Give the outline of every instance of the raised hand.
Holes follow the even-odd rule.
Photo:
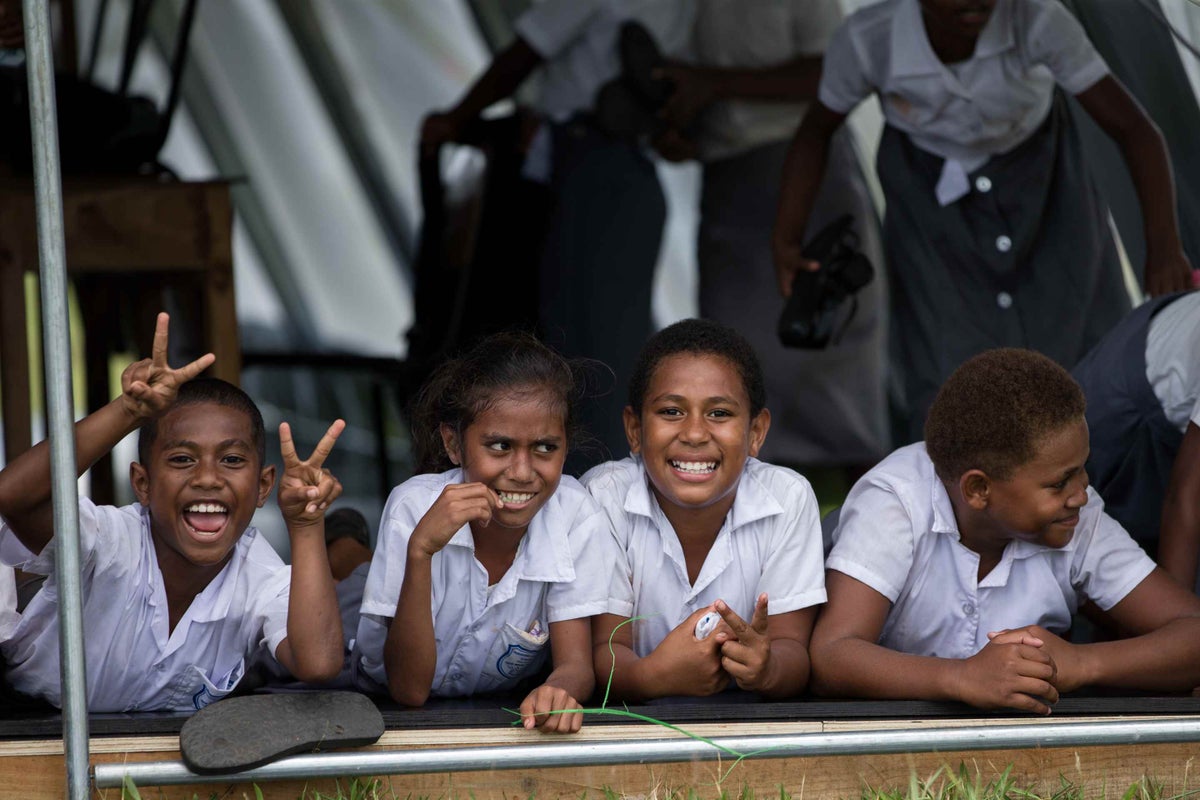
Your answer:
[[[416,553],[430,557],[441,550],[462,526],[470,522],[478,522],[486,526],[490,521],[495,510],[503,507],[503,503],[497,494],[482,483],[450,484],[444,488],[438,498],[417,524],[409,541],[409,554]]]
[[[197,376],[215,362],[215,356],[210,352],[179,369],[171,369],[167,363],[169,315],[161,311],[157,317],[151,358],[143,359],[128,366],[121,375],[122,393],[122,404],[126,412],[135,419],[150,419],[161,415],[167,411],[174,402],[180,386]]]
[[[1059,699],[1059,692],[1055,685],[1057,670],[1055,661],[1044,647],[1044,640],[1032,634],[1032,629],[1019,629],[989,634],[990,640],[979,653],[961,662],[957,694],[962,701],[979,708],[1011,708],[1047,715],[1051,713],[1051,706]]]
[[[521,704],[519,709],[524,728],[528,730],[538,728],[544,733],[573,733],[580,730],[583,717],[582,713],[546,713],[553,711],[560,711],[582,709],[580,703],[563,688],[543,684],[531,692]]]
[[[757,599],[749,625],[722,600],[715,601],[714,607],[730,630],[718,630],[714,635],[721,645],[722,667],[741,689],[752,691],[760,690],[768,676],[771,653],[767,617],[768,598],[764,592]]]
[[[309,527],[323,520],[326,508],[342,493],[342,485],[323,465],[346,424],[343,420],[338,419],[330,426],[308,459],[301,461],[296,452],[290,428],[287,422],[281,423],[279,429],[281,454],[283,459],[283,473],[279,484],[278,499],[279,507],[290,532]]]

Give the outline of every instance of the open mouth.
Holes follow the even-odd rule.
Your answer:
[[[216,538],[223,530],[228,520],[229,514],[228,507],[223,504],[214,502],[197,502],[184,507],[184,520],[195,537],[202,539]]]
[[[515,492],[497,491],[497,494],[505,506],[521,506],[531,501],[536,495],[536,493],[528,492]]]
[[[714,461],[693,461],[671,460],[669,462],[673,469],[685,475],[698,476],[704,476],[714,473],[718,463]]]

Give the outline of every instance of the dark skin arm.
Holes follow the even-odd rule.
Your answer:
[[[421,136],[422,148],[428,152],[444,143],[459,140],[466,125],[478,118],[484,109],[499,101],[512,95],[515,91],[543,61],[542,57],[518,36],[510,46],[498,54],[485,72],[469,89],[466,95],[453,107],[447,111],[430,113],[423,122]]]
[[[1072,644],[1037,626],[1031,626],[1020,630],[1044,641],[1044,648],[1054,660],[1058,670],[1054,683],[1059,690],[1065,692],[1092,685],[1148,690],[1183,691],[1200,685],[1200,598],[1180,585],[1161,569],[1156,569],[1109,611],[1108,615],[1119,628],[1132,634],[1132,638],[1085,644]]]
[[[1141,206],[1147,251],[1144,277],[1145,289],[1151,296],[1189,289],[1192,285],[1191,266],[1183,250],[1178,228],[1175,189],[1168,151],[1158,128],[1120,82],[1110,74],[1076,97],[1089,114],[1118,145],[1131,174]]]
[[[815,606],[768,617],[768,597],[764,594],[757,599],[751,622],[745,622],[720,599],[713,605],[729,627],[729,631],[719,630],[713,634],[721,644],[722,667],[742,690],[758,692],[768,699],[781,699],[797,695],[807,686],[810,670],[808,644],[816,614]]]
[[[1159,565],[1182,586],[1190,590],[1196,583],[1197,565],[1200,560],[1200,428],[1193,422],[1189,422],[1173,466],[1163,506],[1158,557]]]
[[[75,425],[76,473],[80,476],[126,436],[141,427],[143,423],[166,412],[174,402],[179,386],[197,376],[215,361],[215,356],[208,354],[179,369],[170,368],[167,361],[169,316],[161,312],[157,319],[152,358],[136,362],[125,369],[121,376],[122,394]],[[53,536],[49,442],[43,441],[16,459],[0,472],[0,511],[25,547],[35,554],[40,553]]]
[[[1059,698],[1054,683],[1056,665],[1037,637],[1016,631],[997,636],[977,654],[967,659],[938,658],[901,653],[876,644],[891,607],[890,600],[865,584],[833,569],[827,572],[826,585],[829,599],[818,618],[812,639],[811,652],[814,691],[821,695],[899,699],[957,700],[981,708],[1010,708],[1049,715],[1051,706]]]
[[[800,269],[817,270],[819,263],[803,257],[802,250],[804,231],[827,165],[829,142],[847,115],[834,112],[817,100],[811,104],[790,146],[784,166],[779,207],[772,237],[772,245],[780,292],[785,297],[790,296],[794,276]]]

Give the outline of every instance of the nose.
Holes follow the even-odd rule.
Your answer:
[[[1087,489],[1089,485],[1089,479],[1086,471],[1083,471],[1076,491],[1068,498],[1067,505],[1071,508],[1081,508],[1087,504],[1088,500]]]
[[[507,469],[508,477],[512,480],[519,483],[527,483],[533,480],[534,473],[531,453],[526,448],[516,448],[513,452],[512,458]]]
[[[709,431],[703,413],[694,413],[688,415],[683,425],[680,435],[682,441],[689,444],[699,444],[705,442],[708,438]]]
[[[199,487],[215,487],[220,485],[222,481],[222,477],[218,465],[215,460],[204,458],[200,458],[192,472],[191,480],[193,485]]]

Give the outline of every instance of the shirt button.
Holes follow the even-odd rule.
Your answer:
[[[1012,245],[1012,240],[1007,235],[1001,235],[996,238],[995,243],[997,249],[1001,252],[1010,252]]]
[[[461,681],[464,677],[461,672],[457,672],[450,675],[451,681]]]
[[[974,616],[976,609],[974,605],[969,602],[965,602],[962,607],[963,613],[967,616]]]
[[[992,187],[992,181],[986,176],[978,176],[975,182],[975,186],[978,191],[982,193],[986,193],[990,191]]]
[[[165,663],[160,663],[155,665],[155,669],[158,671],[163,671],[166,667]]]
[[[1008,292],[999,292],[996,298],[996,301],[999,308],[1004,309],[1009,309],[1013,304],[1013,298]]]

